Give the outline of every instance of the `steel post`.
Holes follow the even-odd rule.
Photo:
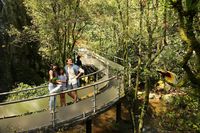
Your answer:
[[[86,122],[86,133],[92,133],[92,119],[87,119]]]
[[[95,85],[93,89],[93,111],[95,114],[96,110],[96,89],[98,89],[98,86]]]
[[[116,121],[117,123],[121,121],[121,102],[119,101],[116,105]]]

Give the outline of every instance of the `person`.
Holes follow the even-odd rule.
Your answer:
[[[60,68],[60,72],[59,73],[58,78],[62,83],[61,89],[62,87],[61,91],[62,89],[62,91],[66,89],[66,84],[67,78],[65,72],[63,68]],[[61,107],[63,106],[67,106],[66,105],[65,93],[60,93],[60,103]]]
[[[77,57],[76,65],[82,68],[82,61],[80,60],[81,56],[79,54]]]
[[[59,82],[61,81],[57,80],[58,76],[58,72],[59,68],[57,64],[51,64],[51,67],[49,71],[49,80],[48,89],[50,93],[51,94],[53,93],[51,93],[57,86],[57,84],[61,83]],[[56,106],[56,96],[50,96],[49,107],[49,108],[52,114],[53,111],[56,111],[54,110]]]
[[[82,57],[79,55],[78,54],[77,59],[75,64],[83,69],[82,62],[80,59]],[[77,82],[78,87],[80,87],[82,82],[82,81],[79,77],[77,80],[78,84]],[[81,76],[81,75],[80,74],[80,76]]]
[[[67,81],[67,88],[69,89],[73,89],[78,87],[78,79],[80,75],[84,73],[84,70],[80,67],[74,64],[71,58],[68,58],[66,61],[66,66],[64,68],[66,73]],[[69,96],[73,98],[74,101],[72,102],[77,102],[78,100],[77,91],[72,91],[68,93]]]

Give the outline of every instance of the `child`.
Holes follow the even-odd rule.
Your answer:
[[[62,83],[62,87],[61,85],[62,89],[62,90],[66,90],[66,82],[67,80],[65,72],[63,68],[60,68],[60,72],[59,73],[58,78]],[[67,106],[66,105],[65,93],[61,93],[60,96],[60,103],[61,107],[63,106]]]

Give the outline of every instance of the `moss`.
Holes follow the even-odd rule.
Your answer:
[[[180,36],[182,40],[186,42],[190,47],[191,45],[191,41],[188,37],[184,28],[180,27],[179,30]]]

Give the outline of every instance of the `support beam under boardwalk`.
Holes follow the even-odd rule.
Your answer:
[[[121,102],[119,101],[116,105],[116,123],[120,122],[121,120]]]
[[[86,133],[92,133],[92,119],[87,119],[86,122]]]

